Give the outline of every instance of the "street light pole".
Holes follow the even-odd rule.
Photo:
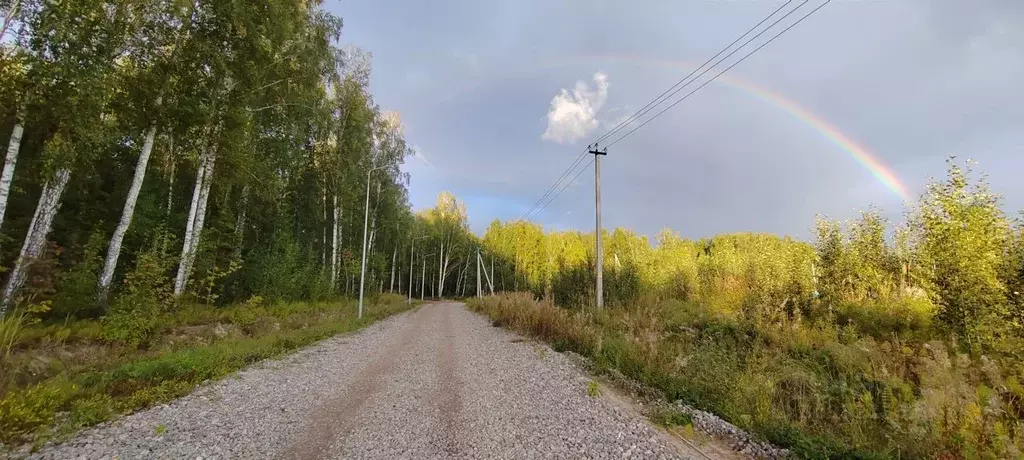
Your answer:
[[[373,171],[385,168],[391,165],[385,165],[369,169],[367,172],[367,181],[366,196],[364,216],[364,231],[362,245],[362,259],[361,266],[360,289],[358,308],[358,318],[362,318],[363,314],[364,294],[366,259],[368,221],[370,186],[370,178]]]
[[[413,276],[414,270],[413,266],[414,256],[414,247],[415,241],[427,237],[426,235],[414,238],[413,238],[410,245],[410,276],[409,287],[408,304],[411,305],[412,294],[413,286]]]
[[[437,252],[428,254],[421,256],[422,265],[421,282],[421,301],[425,300],[425,275],[426,259],[431,256],[437,254]]]

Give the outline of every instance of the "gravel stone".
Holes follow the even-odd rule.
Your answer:
[[[437,458],[538,459],[703,458],[672,443],[645,420],[604,397],[590,397],[586,389],[590,379],[564,355],[525,340],[454,303],[436,303],[374,324],[359,332],[329,339],[277,361],[265,361],[225,379],[200,386],[194,393],[166,405],[157,406],[84,431],[65,443],[47,445],[31,459],[224,459],[233,458],[414,459]]]

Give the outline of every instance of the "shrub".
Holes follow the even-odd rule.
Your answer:
[[[657,407],[647,416],[655,423],[664,427],[684,427],[692,425],[692,417],[688,414],[677,409],[666,407]]]
[[[103,331],[102,335],[105,340],[128,346],[132,348],[138,348],[149,344],[159,330],[159,314],[154,308],[143,305],[137,305],[133,308],[114,308],[112,313],[102,318]]]
[[[107,394],[98,394],[75,400],[72,404],[70,414],[70,418],[71,422],[74,427],[86,427],[95,425],[101,423],[110,419],[114,412],[113,400]]]
[[[98,230],[92,233],[82,251],[80,259],[72,268],[59,274],[57,278],[57,287],[56,294],[53,299],[53,309],[52,316],[61,321],[70,316],[81,318],[96,318],[102,313],[96,300],[96,291],[99,273],[103,262],[101,251],[106,241],[106,234]]]
[[[106,316],[102,319],[104,339],[135,348],[149,344],[160,329],[160,318],[163,307],[171,296],[171,286],[166,274],[174,262],[174,258],[165,253],[167,234],[159,233],[151,248],[139,255],[133,268],[125,277],[123,291],[115,300]]]
[[[918,229],[920,266],[929,293],[939,307],[938,316],[944,325],[968,344],[985,345],[991,343],[1005,325],[1003,321],[1008,314],[1006,287],[1000,279],[1006,243],[1010,240],[1009,225],[1000,207],[998,197],[990,192],[984,180],[972,184],[970,180],[970,168],[962,169],[950,160],[947,181],[930,183],[912,220],[912,228]]]
[[[76,385],[59,380],[8,393],[0,402],[0,441],[7,443],[12,443],[42,427],[52,424],[57,410],[69,400],[77,389]]]

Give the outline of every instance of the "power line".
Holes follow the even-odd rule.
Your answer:
[[[556,198],[578,178],[580,174],[588,168],[593,163],[592,159],[591,162],[585,164],[567,181],[561,184],[561,188],[553,188],[549,194],[547,199],[541,204],[533,209],[526,218],[528,220],[537,217],[541,211],[551,204]],[[568,173],[566,176],[567,180],[569,176]],[[570,174],[574,170],[569,170]],[[583,155],[587,155],[585,151]]]
[[[789,0],[771,13],[732,42],[628,118],[601,136],[593,143],[587,146],[567,169],[562,172],[553,184],[520,219],[530,219],[535,217],[576,180],[593,162],[588,163],[558,190],[560,183],[578,166],[590,147],[610,137],[666,101],[742,49],[779,23],[807,4],[809,0],[804,1],[723,57],[688,82],[683,83],[697,72],[759,27],[793,1]],[[685,95],[610,143],[605,146],[610,147],[627,137],[692,95],[717,78],[763,48],[832,1],[827,0],[815,8],[721,71]]]
[[[672,91],[663,99],[653,106],[643,111],[642,116],[654,109],[670,98],[684,89],[690,84],[694,82],[712,70],[717,66],[728,59],[785,19],[809,2],[809,0],[804,1],[773,22],[767,27],[763,29],[755,35],[749,38],[738,47],[719,59],[710,66],[702,71],[686,84]],[[704,64],[691,72],[691,75],[703,68]],[[631,121],[637,121],[638,117]]]
[[[580,163],[590,147],[602,141],[629,125],[676,93],[690,84],[696,79],[683,84],[688,79],[695,73],[719,56],[724,53],[745,37],[755,30],[795,0],[788,0],[729,44],[684,77],[649,102],[642,108],[601,136],[593,143],[587,146],[567,168],[558,176],[554,182],[537,201],[535,201],[528,211],[521,216],[520,220],[534,218],[539,211],[548,204],[541,205],[559,186]],[[804,0],[794,11],[808,1]],[[777,21],[764,30],[776,25]],[[676,92],[671,92],[682,84]],[[749,43],[749,41],[736,50]]]
[[[609,137],[638,119],[659,104],[676,93],[668,94],[673,90],[680,85],[684,87],[692,83],[695,79],[684,84],[682,83],[688,79],[709,63],[728,50],[741,40],[759,27],[784,8],[795,0],[789,0],[780,6],[729,44],[681,79],[657,96],[636,112],[625,119],[610,130],[598,138],[595,143],[600,142]],[[792,10],[794,11],[807,2],[809,0],[803,0],[805,1]],[[777,21],[765,29],[769,29],[777,23]],[[743,44],[737,50],[749,43],[749,41]]]
[[[538,209],[538,205],[556,189],[562,180],[564,180],[586,155],[587,149],[584,149],[571,165],[564,170],[550,187],[545,192],[541,197],[536,200],[529,210],[520,217],[520,220],[533,218],[532,217],[528,217]]]
[[[577,179],[582,173],[588,169],[590,165],[594,163],[594,159],[591,159],[591,161],[587,163],[567,182],[555,193],[542,205],[535,210],[530,218],[536,217],[539,213],[549,205]]]
[[[699,90],[758,51],[763,48],[829,3],[831,0],[826,1],[803,16],[792,24],[773,36],[765,42],[743,56],[738,60],[727,67],[702,84],[640,124],[607,145],[609,147],[619,142],[658,117],[681,102],[686,99]],[[800,8],[799,6],[790,12],[791,13]],[[786,18],[784,17],[779,20]]]

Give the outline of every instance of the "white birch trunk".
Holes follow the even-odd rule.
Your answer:
[[[444,264],[443,260],[444,256],[444,250],[445,246],[443,238],[440,245],[438,260],[439,266],[437,280],[439,286],[438,291],[440,291],[440,285],[443,277],[442,272]]]
[[[339,234],[339,227],[340,211],[337,194],[335,193],[333,197],[333,208],[332,237],[331,276],[331,290],[334,291],[336,284],[339,261],[339,246],[338,242]]]
[[[366,252],[368,258],[372,253],[376,235],[376,218],[375,213],[371,218],[370,223],[370,227],[367,246]]]
[[[132,220],[139,193],[143,184],[148,163],[153,147],[157,126],[153,123],[146,134],[144,143],[138,159],[132,183],[127,196],[119,223],[112,236],[108,247],[108,251],[98,285],[97,296],[101,303],[106,303],[109,290],[118,261],[123,240]]]
[[[456,296],[459,296],[461,285],[463,272],[465,271],[465,267],[463,267],[459,272],[457,275],[456,284],[455,290]]]
[[[165,212],[165,216],[170,216],[171,210],[172,210],[174,190],[174,185],[176,174],[176,163],[172,157],[170,160],[170,173],[168,183],[168,192]]]
[[[210,155],[199,203],[198,204],[199,208],[196,215],[196,222],[188,262],[188,271],[186,274],[185,285],[187,283],[195,258],[199,245],[202,231],[204,226],[208,200],[212,182],[216,153],[213,151]]]
[[[194,187],[192,202],[190,206],[189,220],[187,222],[182,251],[174,287],[174,295],[179,297],[185,290],[195,256],[195,252],[199,242],[199,237],[204,223],[207,200],[212,178],[212,174],[215,160],[216,152],[207,152],[200,159],[200,166],[197,172],[196,183]]]
[[[446,281],[451,259],[451,255],[454,249],[451,242],[449,240],[449,246],[447,252],[443,252],[439,258],[440,260],[438,282],[438,290],[443,296],[443,289],[445,281]],[[443,249],[443,242],[442,247]]]
[[[343,211],[343,205],[339,201],[336,208],[338,217],[335,222],[335,233],[337,234],[336,247],[338,248],[335,252],[335,261],[334,259],[335,270],[338,274],[339,277],[342,276],[341,270],[342,254],[341,249],[343,246],[343,229],[342,225]]]
[[[0,318],[4,314],[13,297],[22,287],[26,279],[29,267],[34,260],[40,256],[44,248],[47,236],[52,228],[53,220],[60,206],[61,197],[70,177],[70,169],[62,168],[55,173],[54,178],[47,182],[44,186],[23,245],[5,287],[2,304],[0,304]]]
[[[323,223],[324,221],[322,239],[321,262],[322,269],[326,269],[327,265],[328,226],[327,215],[328,215],[327,210],[328,205],[326,193],[326,187],[321,189],[321,195],[323,206],[322,211]],[[332,283],[333,281],[333,272],[332,274]]]
[[[390,281],[390,285],[389,289],[390,293],[394,293],[395,271],[395,266],[397,255],[397,244],[393,251],[393,256],[392,261]]]
[[[191,245],[196,213],[198,209],[199,198],[202,190],[207,168],[206,155],[202,155],[199,160],[196,174],[196,178],[184,235],[182,252],[179,261],[179,265],[175,281],[174,290],[174,295],[179,295],[184,289],[184,283],[186,267],[186,259]]]
[[[0,229],[2,225],[7,203],[9,197],[10,189],[23,135],[23,126],[19,121],[14,126],[9,141],[3,169],[0,175]]]
[[[241,193],[240,208],[236,223],[235,234],[244,238],[244,228],[246,224],[247,214],[248,189],[248,185],[244,185]]]

